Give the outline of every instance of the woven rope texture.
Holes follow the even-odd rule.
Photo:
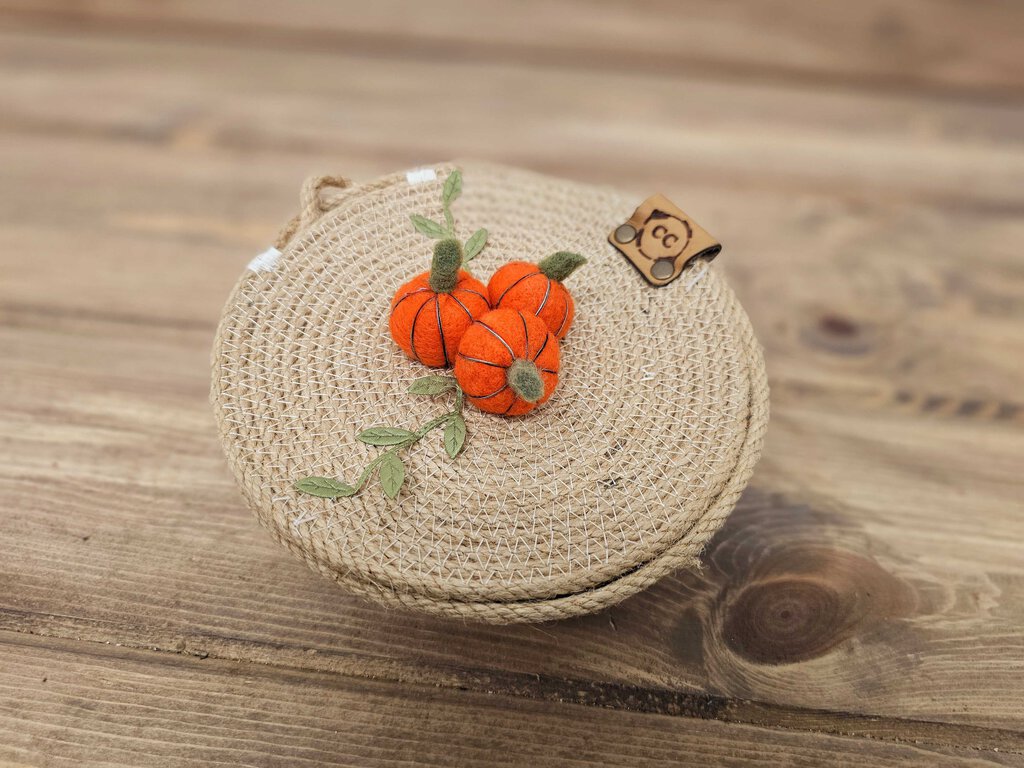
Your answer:
[[[535,261],[557,250],[579,251],[590,261],[566,282],[576,301],[576,322],[563,343],[559,387],[550,401],[525,417],[504,419],[466,407],[469,435],[464,452],[453,461],[444,454],[436,432],[403,454],[408,479],[398,499],[387,500],[373,482],[357,497],[329,500],[300,494],[292,483],[309,474],[352,480],[381,450],[356,441],[358,431],[378,424],[416,428],[441,412],[446,403],[405,393],[410,381],[431,371],[406,358],[389,337],[387,321],[390,297],[399,285],[429,265],[432,243],[411,228],[410,213],[440,218],[440,187],[453,166],[438,166],[434,181],[398,174],[361,187],[337,177],[318,177],[304,186],[302,212],[282,233],[276,265],[243,274],[227,304],[214,348],[212,396],[230,466],[256,516],[285,546],[350,591],[393,605],[494,623],[541,621],[592,612],[633,594],[675,568],[696,566],[700,552],[734,505],[757,460],[767,419],[768,394],[760,350],[738,302],[714,265],[698,264],[670,286],[655,290],[606,241],[607,233],[630,215],[637,202],[614,192],[497,166],[465,163],[463,195],[453,206],[460,238],[486,226],[491,238],[471,269],[484,282],[499,266],[516,259]]]

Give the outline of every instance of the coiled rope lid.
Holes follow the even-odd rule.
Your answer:
[[[440,190],[450,164],[356,186],[338,177],[315,177],[304,187],[302,212],[283,230],[278,248],[253,261],[228,300],[214,345],[212,395],[224,449],[242,491],[262,524],[291,551],[350,591],[388,604],[494,623],[535,622],[597,611],[641,589],[675,568],[696,566],[702,548],[732,509],[759,456],[767,415],[768,392],[761,353],[746,316],[715,266],[699,262],[668,287],[654,288],[606,241],[607,233],[629,217],[637,202],[610,191],[494,165],[467,163],[456,218],[460,237],[486,226],[491,238],[471,269],[483,280],[508,260],[536,260],[557,250],[579,251],[590,260],[570,281],[578,317],[563,345],[560,385],[551,401],[525,417],[505,419],[466,408],[469,435],[464,452],[452,461],[428,438],[404,453],[407,480],[397,500],[386,499],[374,484],[355,497],[330,500],[301,494],[292,485],[307,474],[352,479],[381,450],[356,441],[358,431],[379,424],[417,426],[437,415],[438,402],[406,394],[410,381],[430,371],[404,357],[387,334],[389,300],[397,286],[429,265],[431,242],[412,229],[410,213],[440,216]]]

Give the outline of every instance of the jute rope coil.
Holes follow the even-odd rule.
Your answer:
[[[524,418],[504,419],[466,408],[469,437],[463,454],[453,461],[428,438],[404,453],[408,476],[400,497],[389,501],[373,483],[357,497],[327,500],[298,493],[292,484],[307,474],[352,479],[381,451],[356,441],[358,431],[374,425],[417,427],[439,413],[442,403],[405,393],[411,380],[430,372],[402,355],[387,334],[388,301],[397,286],[428,265],[431,245],[408,221],[411,213],[440,217],[440,186],[454,166],[437,166],[433,173],[397,174],[359,187],[340,177],[315,177],[303,187],[301,212],[284,228],[277,244],[281,257],[241,276],[226,306],[214,348],[212,397],[227,458],[247,500],[263,525],[292,552],[351,592],[391,605],[492,623],[537,622],[593,612],[633,594],[674,569],[697,566],[700,552],[734,506],[759,456],[767,419],[768,390],[761,353],[747,318],[716,267],[701,262],[666,288],[652,288],[604,239],[639,203],[613,192],[498,166],[463,164],[464,192],[454,207],[460,238],[486,226],[491,238],[471,269],[484,281],[499,266],[513,259],[536,260],[557,250],[580,251],[591,261],[570,280],[577,307],[577,321],[563,344],[560,386],[551,401]]]

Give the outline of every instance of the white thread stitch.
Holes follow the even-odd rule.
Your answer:
[[[297,517],[291,521],[292,528],[297,531],[302,525],[314,519],[318,516],[315,512],[309,512]]]
[[[697,282],[699,282],[702,278],[707,272],[709,268],[706,261],[702,263],[702,268],[700,272],[696,275],[686,284],[685,288],[688,292]]]
[[[271,247],[259,254],[250,261],[247,267],[250,271],[257,273],[268,271],[272,271],[276,266],[277,262],[283,253],[275,247]]]
[[[434,181],[438,178],[434,169],[426,168],[417,169],[411,170],[406,173],[407,181],[410,185],[416,185]]]

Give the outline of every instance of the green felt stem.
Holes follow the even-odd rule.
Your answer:
[[[397,455],[398,451],[405,449],[418,442],[430,432],[440,426],[445,425],[454,417],[461,414],[464,402],[464,394],[458,388],[455,408],[451,411],[433,419],[416,431],[413,436],[398,444],[393,446],[370,462],[359,477],[354,487],[357,492],[363,488],[373,473],[384,461],[388,455]]]
[[[550,279],[561,283],[588,260],[581,255],[573,252],[559,251],[542,260],[538,265],[539,270]]]
[[[461,244],[457,240],[450,238],[446,238],[439,241],[435,246],[429,282],[431,289],[438,293],[450,293],[455,289],[458,279],[458,273],[461,266],[463,257]]]
[[[541,399],[544,393],[544,384],[536,364],[526,359],[517,359],[508,368],[506,378],[508,385],[519,397],[528,402],[534,403]]]

